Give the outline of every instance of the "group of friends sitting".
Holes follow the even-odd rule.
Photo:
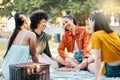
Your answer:
[[[45,11],[41,10],[37,10],[33,12],[32,12],[30,16],[30,18],[27,13],[23,12],[18,12],[14,15],[15,23],[15,28],[9,40],[7,50],[3,58],[1,75],[5,77],[6,80],[9,80],[9,65],[13,64],[28,63],[32,61],[33,62],[38,63],[38,62],[42,63],[46,63],[50,64],[50,69],[51,71],[61,67],[76,68],[83,70],[86,70],[90,72],[95,74],[95,76],[96,80],[100,80],[100,75],[102,74],[109,77],[120,77],[120,39],[118,35],[111,29],[110,28],[109,24],[105,15],[103,12],[96,11],[92,13],[88,20],[90,26],[92,30],[92,34],[90,37],[90,34],[86,27],[82,27],[78,26],[76,21],[74,17],[71,15],[67,15],[62,17],[62,27],[63,27],[65,31],[59,44],[57,51],[58,51],[58,55],[57,56],[53,56],[51,52],[46,34],[44,31],[45,27],[46,29],[47,21],[49,20],[49,16]],[[92,49],[92,53],[90,53],[91,51]]]

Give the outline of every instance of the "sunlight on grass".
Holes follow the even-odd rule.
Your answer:
[[[7,45],[8,44],[4,42],[0,42],[0,52],[2,50],[6,50]]]
[[[5,54],[7,46],[7,43],[3,42],[0,42],[0,62],[2,59],[4,54]]]
[[[6,51],[7,45],[8,44],[4,42],[0,42],[0,69],[1,67],[1,62]]]
[[[0,54],[5,51],[6,51],[7,45],[8,44],[4,42],[0,42]]]

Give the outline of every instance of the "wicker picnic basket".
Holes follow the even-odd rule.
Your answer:
[[[51,66],[49,64],[35,63],[23,63],[21,64],[17,64],[11,65],[9,66],[10,72],[10,80],[50,80],[49,66]]]

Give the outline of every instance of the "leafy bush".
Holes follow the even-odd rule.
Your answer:
[[[48,41],[51,40],[52,36],[50,34],[46,34],[47,36]]]

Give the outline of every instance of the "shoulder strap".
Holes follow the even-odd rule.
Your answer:
[[[25,36],[28,32],[27,30],[24,35],[23,33],[23,36],[19,43],[19,45],[21,45]]]

